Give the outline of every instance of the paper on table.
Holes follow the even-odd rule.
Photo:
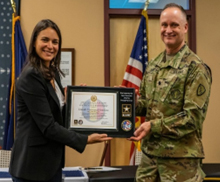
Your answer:
[[[116,171],[123,169],[121,168],[112,167],[100,166],[96,166],[98,167],[94,167],[82,168],[80,169],[86,172],[101,172]]]

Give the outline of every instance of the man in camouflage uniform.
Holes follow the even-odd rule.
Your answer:
[[[208,66],[194,53],[187,46],[184,39],[188,29],[186,14],[184,10],[181,6],[172,3],[165,6],[160,16],[161,32],[161,37],[165,45],[166,49],[154,59],[150,61],[143,78],[140,89],[140,96],[136,104],[136,115],[146,112],[146,121],[135,131],[134,136],[129,139],[133,142],[142,139],[142,157],[141,162],[137,170],[136,177],[136,182],[156,182],[160,181],[165,182],[202,182],[205,175],[201,168],[201,161],[204,157],[202,141],[202,125],[206,115],[209,100],[211,84],[211,72]]]

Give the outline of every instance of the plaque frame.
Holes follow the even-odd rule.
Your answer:
[[[60,68],[64,73],[65,75],[66,76],[61,78],[61,82],[64,88],[65,87],[68,85],[74,85],[74,80],[75,70],[74,72],[75,63],[74,59],[75,55],[75,49],[73,48],[62,48],[61,51],[61,57]]]
[[[132,137],[135,129],[135,92],[134,88],[107,87],[100,87],[78,86],[67,86],[67,93],[65,123],[65,127],[70,130],[80,133],[88,135],[94,133],[105,133],[109,135],[107,136],[118,138],[127,138]],[[93,122],[91,119],[91,112],[93,113],[98,111],[93,109],[91,104],[93,95],[97,95],[97,102],[101,103],[104,109],[103,110],[104,114],[103,114],[101,119],[96,119],[95,121],[92,116]],[[101,125],[107,122],[108,124],[108,119],[110,120],[109,123],[111,123],[111,117],[108,116],[109,112],[112,111],[113,116],[112,127]],[[103,102],[99,100],[100,97],[109,99],[110,101],[109,103]],[[83,126],[84,123],[89,123],[93,124],[92,126],[88,125]],[[79,99],[86,99],[79,103]],[[96,127],[96,123],[99,123],[99,125]],[[112,102],[110,98],[114,98]],[[85,108],[89,105],[89,109]],[[80,127],[80,121],[82,125]]]

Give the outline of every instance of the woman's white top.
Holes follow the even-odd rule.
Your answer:
[[[65,103],[65,98],[63,94],[60,89],[60,88],[57,83],[55,79],[54,81],[55,85],[55,91],[57,95],[60,105],[61,112]]]

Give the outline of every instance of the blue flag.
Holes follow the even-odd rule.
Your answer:
[[[14,141],[15,132],[16,120],[16,108],[15,87],[15,82],[19,75],[21,71],[27,55],[27,51],[25,43],[20,25],[20,17],[13,14],[12,23],[12,56],[11,73],[9,83],[7,103],[6,114],[6,119],[4,133],[5,131],[3,145],[3,149],[8,150],[12,148]]]

